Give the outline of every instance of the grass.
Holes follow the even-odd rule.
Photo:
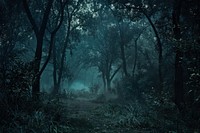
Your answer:
[[[43,94],[42,102],[38,103],[31,102],[29,100],[14,106],[11,104],[4,104],[1,109],[1,117],[0,132],[5,133],[27,133],[25,132],[34,133],[91,133],[116,133],[120,132],[133,133],[142,132],[146,133],[167,132],[171,131],[176,132],[177,128],[176,126],[177,122],[182,129],[182,131],[186,129],[183,124],[186,124],[180,119],[177,121],[178,111],[174,110],[171,104],[167,104],[170,106],[156,104],[154,107],[152,104],[142,104],[137,101],[126,102],[126,104],[118,103],[115,101],[100,102],[96,102],[93,98],[89,99],[87,93],[85,98],[83,94],[81,94],[81,98],[77,95],[72,98],[67,96],[59,95],[53,97],[47,94]]]

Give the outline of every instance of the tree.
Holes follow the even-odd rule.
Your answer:
[[[118,64],[119,54],[118,55],[119,50],[119,40],[115,38],[118,38],[117,28],[116,25],[111,23],[104,28],[99,28],[102,26],[100,26],[95,35],[95,40],[93,43],[97,45],[95,46],[90,46],[92,47],[87,49],[89,49],[89,55],[88,53],[86,64],[88,64],[91,66],[97,67],[101,74],[104,86],[104,92],[111,92],[111,83],[114,78],[121,68],[121,66],[122,65]]]
[[[199,88],[200,84],[199,83],[200,79],[199,72],[199,67],[200,57],[199,52],[200,50],[198,46],[199,46],[199,36],[200,32],[199,31],[200,27],[199,25],[199,21],[198,21],[200,17],[198,13],[196,13],[200,11],[199,4],[199,2],[195,0],[190,2],[188,1],[175,0],[173,6],[172,18],[173,28],[174,37],[176,41],[175,42],[176,46],[175,47],[175,79],[174,86],[175,102],[178,108],[181,113],[183,118],[186,122],[189,127],[194,131],[199,128],[198,123],[199,125],[198,119],[200,118],[200,114],[198,113],[199,109],[196,109],[200,107],[200,101],[198,97],[199,97],[200,93]],[[191,115],[186,115],[189,111]],[[179,19],[183,16],[183,20]],[[187,21],[185,20],[190,20],[191,21]],[[197,28],[192,28],[192,27],[196,27]]]
[[[123,22],[126,21],[122,19],[120,23],[119,20],[117,23],[119,31],[120,43],[119,42],[120,46],[121,57],[122,63],[124,74],[126,77],[131,76],[128,73],[127,68],[126,53],[125,49],[130,42],[132,41],[134,32],[132,28],[132,26],[130,22]]]
[[[47,58],[44,64],[41,69],[39,74],[41,75],[46,67],[50,59],[52,51],[53,46],[55,50],[55,38],[57,33],[61,26],[63,22],[64,16],[64,10],[66,4],[67,4],[66,0],[65,2],[62,2],[62,0],[59,1],[60,7],[60,9],[58,9],[59,14],[58,12],[58,14],[54,12],[55,13],[51,16],[52,18],[50,19],[55,21],[52,21],[52,24],[49,25],[51,25],[51,29],[54,29],[48,32],[50,32],[49,50]],[[54,24],[56,25],[54,26],[56,27],[52,28]],[[54,19],[55,17],[55,20]]]
[[[63,27],[64,30],[59,33],[65,36],[61,36],[60,41],[57,42],[60,43],[56,45],[56,42],[53,49],[53,74],[54,88],[53,93],[56,94],[58,93],[60,89],[60,85],[64,76],[65,68],[69,65],[66,65],[66,50],[69,49],[70,51],[71,57],[72,55],[73,42],[77,42],[79,37],[79,31],[85,24],[86,21],[90,18],[90,14],[87,9],[84,9],[85,4],[87,4],[88,3],[82,0],[77,0],[79,1],[69,1],[69,2],[66,6],[66,8],[64,12],[66,14],[66,18],[64,20],[65,27]],[[67,67],[66,71],[70,70]],[[76,30],[78,29],[79,27],[79,30]],[[56,47],[57,45],[57,49]]]
[[[111,0],[107,2],[109,5],[110,6],[114,5],[115,6],[115,10],[121,10],[121,12],[123,12],[118,14],[125,15],[125,13],[129,14],[127,15],[130,19],[134,18],[138,18],[139,16],[144,15],[145,17],[148,21],[153,30],[156,37],[157,44],[156,45],[156,49],[158,52],[158,70],[159,76],[158,74],[159,82],[159,93],[161,93],[163,89],[163,81],[162,68],[163,52],[161,40],[157,29],[151,18],[151,15],[156,13],[155,7],[156,8],[157,8],[159,4],[159,2],[157,1],[152,2],[146,1],[140,1],[142,2],[134,1],[119,1]],[[121,45],[121,51],[123,51],[123,47]],[[161,3],[160,4],[161,5],[165,2]],[[125,72],[126,71],[125,68],[126,67],[124,67]],[[124,65],[125,66],[125,62],[124,60]]]
[[[183,98],[184,93],[183,90],[183,73],[182,62],[183,54],[180,48],[177,47],[176,49],[175,66],[175,93],[174,91],[175,95],[175,102],[179,109],[182,110],[183,106],[183,101],[184,103]],[[175,38],[179,41],[181,37],[180,29],[179,25],[180,21],[180,14],[182,1],[181,0],[177,0],[175,3],[173,11],[173,23],[174,27],[173,31],[174,31]]]
[[[54,0],[50,0],[48,1],[45,9],[43,15],[41,22],[42,23],[38,26],[35,19],[34,18],[30,10],[30,8],[27,0],[23,0],[23,5],[25,13],[26,12],[28,20],[29,20],[32,26],[36,39],[37,44],[36,47],[35,56],[33,62],[34,77],[33,79],[32,92],[33,98],[37,100],[40,97],[38,97],[40,90],[40,82],[41,74],[40,68],[42,56],[43,41],[49,17]]]

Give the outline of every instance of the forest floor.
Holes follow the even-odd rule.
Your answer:
[[[2,118],[0,122],[0,133],[39,133],[152,133],[169,132],[177,130],[174,124],[176,121],[176,113],[172,109],[168,107],[163,109],[163,107],[159,106],[159,109],[156,105],[156,110],[153,108],[149,108],[148,104],[144,105],[136,101],[119,101],[119,99],[107,99],[106,95],[99,95],[95,97],[93,94],[87,94],[79,96],[79,94],[72,97],[71,96],[61,95],[51,97],[51,95],[44,95],[41,103],[29,101],[22,103],[19,109],[12,104],[8,104],[11,106],[3,106],[0,110],[0,118]]]
[[[63,121],[67,122],[70,128],[69,128],[68,132],[75,133],[147,133],[151,132],[141,128],[140,129],[131,127],[129,126],[119,126],[118,121],[118,116],[119,110],[116,108],[120,105],[116,103],[100,102],[96,102],[95,103],[93,99],[85,98],[75,98],[77,99],[66,100],[66,99],[62,101],[63,107],[65,111],[63,112],[65,112],[62,116]]]

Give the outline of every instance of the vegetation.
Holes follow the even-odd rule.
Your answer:
[[[0,132],[5,133],[22,133],[27,132],[40,133],[87,133],[91,132],[98,133],[111,133],[156,132],[195,133],[200,132],[200,27],[199,23],[200,17],[200,2],[197,0],[165,0],[161,1],[157,0],[64,0],[21,0],[17,1],[7,0],[2,0],[0,3],[0,34]]]

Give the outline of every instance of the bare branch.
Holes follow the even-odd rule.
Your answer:
[[[41,75],[45,69],[50,59],[52,51],[53,46],[55,42],[55,37],[57,32],[60,28],[62,24],[64,17],[64,8],[66,4],[66,1],[62,6],[62,2],[60,2],[61,6],[60,4],[61,8],[60,9],[61,14],[60,18],[61,17],[59,22],[58,23],[57,27],[51,32],[51,36],[49,50],[47,58],[41,69],[39,73],[39,75]]]
[[[111,77],[110,80],[112,81],[114,77],[121,68],[122,66],[121,64],[114,72]]]
[[[37,25],[36,24],[36,23],[33,17],[28,5],[27,0],[23,0],[23,6],[27,15],[28,18],[32,26],[36,36],[37,35],[38,35],[39,30]]]
[[[45,31],[48,20],[48,19],[52,5],[54,0],[49,0],[46,7],[43,17],[42,22],[40,29],[39,33],[40,31],[40,35],[42,35],[42,37]]]

